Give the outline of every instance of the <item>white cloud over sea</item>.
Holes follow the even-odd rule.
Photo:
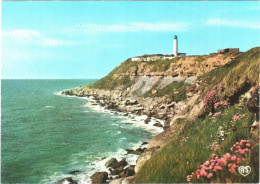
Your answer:
[[[9,44],[15,43],[17,46],[17,44],[28,45],[49,46],[67,46],[77,44],[71,41],[58,39],[47,36],[43,33],[42,32],[28,29],[16,29],[14,30],[2,31],[1,35],[2,39],[4,45]]]
[[[259,21],[255,22],[251,21],[233,20],[223,19],[210,19],[206,21],[205,25],[208,26],[219,26],[232,27],[243,28],[256,29],[260,29],[260,23]]]

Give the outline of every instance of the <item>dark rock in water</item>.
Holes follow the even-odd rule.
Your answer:
[[[145,124],[148,124],[150,122],[151,118],[152,117],[147,117],[145,121],[144,120]]]
[[[140,145],[144,145],[148,144],[148,142],[144,142]]]
[[[116,165],[117,163],[118,165],[118,162],[116,158],[112,158],[108,160],[105,164],[105,165],[107,168],[110,167],[114,168]]]
[[[67,181],[68,182],[70,183],[68,184],[79,184],[70,177],[66,177],[68,178],[65,178],[54,183],[55,184],[62,184]]]
[[[160,123],[158,122],[153,125],[154,126],[158,127],[162,127],[164,126]]]
[[[120,166],[114,169],[115,170],[109,169],[111,175],[119,175],[121,171],[122,173],[123,169],[123,166]]]
[[[116,163],[114,167],[111,167],[114,169],[121,166],[124,167],[128,164],[126,160],[125,159],[124,157],[122,160],[117,163]]]
[[[72,171],[67,174],[70,174],[74,175],[80,173],[82,171],[76,170],[74,171]]]
[[[123,170],[124,171],[120,173],[119,176],[122,177],[126,177],[135,175],[134,167],[136,167],[134,165],[130,165],[130,166]]]
[[[141,155],[141,152],[136,150],[126,149],[128,155],[129,154]]]
[[[142,153],[147,149],[145,148],[139,148],[134,151],[136,151]]]
[[[90,178],[92,179],[92,183],[95,184],[107,183],[106,182],[106,181],[108,178],[108,173],[106,172],[97,172],[93,174]]]

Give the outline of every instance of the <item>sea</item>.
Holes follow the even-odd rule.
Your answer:
[[[139,148],[144,141],[148,141],[154,136],[163,131],[161,128],[155,127],[150,122],[149,125],[144,124],[145,116],[125,115],[107,110],[94,103],[91,98],[66,96],[61,95],[61,91],[73,88],[97,81],[94,80],[13,80],[1,80],[1,183],[52,183],[60,180],[66,177],[71,177],[79,183],[90,183],[90,176],[97,171],[107,171],[104,165],[106,161],[113,157],[119,159],[126,158],[129,164],[135,164],[138,155],[126,155],[126,149],[134,149]],[[71,171],[77,171],[72,174]]]

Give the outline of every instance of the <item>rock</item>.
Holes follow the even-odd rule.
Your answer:
[[[66,178],[65,178],[54,183],[55,184],[63,184],[65,182],[71,184],[76,184],[78,183],[71,178],[72,177],[68,177]]]
[[[67,174],[69,174],[74,175],[80,173],[82,171],[76,170],[74,171],[72,171]]]
[[[140,155],[143,153],[141,152],[136,150],[126,149],[127,153],[127,154],[131,154]]]
[[[121,172],[119,176],[121,177],[125,177],[132,176],[135,174],[134,169],[135,166],[134,165],[130,165],[130,166],[123,170],[122,174]]]
[[[154,153],[161,147],[159,146],[155,147],[153,147],[148,149],[140,156],[139,157],[136,164],[135,169],[134,168],[135,173],[138,173],[139,172],[141,168],[147,160],[149,160]]]
[[[118,162],[116,158],[112,158],[108,160],[105,164],[106,167],[109,168],[107,167],[112,167],[112,168],[116,166],[117,163],[118,165]]]
[[[159,122],[155,123],[153,126],[159,127],[163,127],[163,125]]]
[[[150,122],[151,118],[151,117],[148,116],[145,120],[145,122],[144,120],[145,124],[148,124]]]
[[[106,172],[97,172],[93,174],[90,178],[92,179],[92,183],[94,184],[94,183],[98,184],[98,183],[102,184],[100,183],[106,183],[106,181],[108,178],[108,173]]]
[[[125,177],[117,179],[112,180],[110,183],[111,184],[128,184],[133,183],[133,180],[135,176],[129,176],[131,177],[126,177],[125,179]]]
[[[144,142],[140,145],[144,145],[148,144],[148,142]]]
[[[159,91],[157,89],[153,89],[152,92],[152,94],[155,94]]]
[[[120,166],[124,167],[128,164],[126,160],[125,159],[124,157],[123,159],[116,164],[115,165],[114,169],[115,168],[116,168]]]
[[[122,173],[123,169],[123,166],[120,166],[114,169],[115,170],[109,169],[111,175],[119,175],[121,171]]]
[[[134,151],[137,151],[139,152],[142,153],[147,149],[145,148],[139,148]]]
[[[144,110],[144,108],[142,107],[137,107],[133,110],[136,111]]]

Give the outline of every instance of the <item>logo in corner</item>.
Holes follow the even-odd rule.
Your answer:
[[[245,177],[245,176],[249,175],[251,171],[251,167],[249,166],[240,166],[238,169],[238,171],[241,175]]]

